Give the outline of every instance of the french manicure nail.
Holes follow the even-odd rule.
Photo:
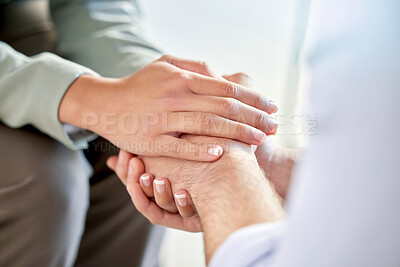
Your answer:
[[[141,177],[140,177],[144,185],[148,187],[149,185],[150,187],[150,176],[147,174],[142,174]]]
[[[187,205],[187,198],[185,194],[175,194],[175,197],[179,205],[183,207]]]
[[[269,119],[268,123],[268,127],[271,132],[274,132],[276,130],[277,126],[277,122],[275,120],[271,119]]]
[[[215,147],[210,147],[208,150],[208,154],[212,156],[217,157],[221,156],[223,152],[223,150],[221,146],[213,146]]]
[[[156,189],[156,191],[160,194],[164,193],[165,191],[165,184],[164,180],[156,180],[158,179],[154,180],[155,185]]]
[[[263,143],[265,136],[265,135],[262,131],[258,130],[256,130],[253,134],[254,139],[261,143]]]

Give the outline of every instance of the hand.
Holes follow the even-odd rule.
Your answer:
[[[151,157],[141,157],[146,165],[136,157],[125,152],[121,151],[119,156],[110,157],[107,163],[111,168],[115,170],[123,182],[127,184],[127,189],[137,209],[145,215],[151,222],[185,230],[196,230],[203,229],[205,233],[205,239],[207,259],[209,260],[221,243],[232,233],[238,229],[248,225],[265,222],[270,222],[282,219],[284,215],[283,209],[279,202],[279,198],[259,168],[251,146],[232,141],[212,138],[209,142],[219,143],[226,151],[221,159],[215,162],[199,162],[163,157],[159,158]],[[173,193],[185,196],[189,205],[185,206],[190,216],[194,213],[193,204],[196,208],[201,219],[201,225],[197,217],[185,218],[178,214],[172,214],[177,209],[184,215],[177,199],[173,200]],[[153,173],[160,177],[170,177],[171,184],[164,178],[155,180],[164,181],[164,197],[143,183],[153,181],[156,187],[161,185],[154,182],[154,177],[149,173]],[[203,142],[207,137],[183,135],[181,138],[194,142]],[[158,205],[147,198],[152,196],[156,198]],[[163,201],[157,201],[158,197],[163,197]],[[186,187],[188,192],[181,189]]]
[[[293,149],[289,149],[276,146],[268,136],[262,144],[256,147],[255,155],[259,165],[266,177],[270,181],[271,181],[277,193],[285,200],[292,176],[292,171],[297,161],[298,155],[299,152]],[[246,75],[242,73],[239,73],[223,77],[228,80],[237,83],[248,88],[252,88],[252,83],[250,78]]]
[[[233,141],[206,137],[184,135],[180,137],[193,142],[202,142],[206,139],[213,139],[208,142],[217,143],[224,148],[225,153],[217,162],[197,162],[163,157],[159,158],[149,157],[141,157],[146,167],[146,173],[153,173],[158,177],[166,177],[170,179],[173,193],[185,187],[191,196],[200,218],[205,236],[207,259],[209,260],[221,243],[233,232],[243,227],[254,224],[280,220],[285,216],[279,198],[259,168],[251,146]],[[141,200],[135,197],[141,188],[135,183],[128,182],[127,188],[136,206]]]
[[[194,144],[186,140],[177,138],[182,133],[222,137],[241,141],[248,144],[259,145],[265,138],[265,134],[273,134],[276,129],[276,123],[270,119],[268,113],[272,113],[277,110],[276,106],[261,95],[235,83],[213,77],[207,66],[201,63],[165,56],[129,76],[121,79],[99,78],[83,75],[72,84],[61,103],[59,113],[60,121],[93,131],[107,139],[120,148],[135,154],[157,156],[166,156],[201,161],[213,161],[221,156],[222,151],[220,147],[202,143]]]
[[[186,231],[193,232],[197,232],[202,231],[200,221],[195,210],[193,202],[189,194],[186,190],[178,190],[173,193],[168,179],[164,178],[156,178],[155,180],[153,175],[148,173],[144,173],[144,167],[143,163],[140,159],[129,153],[121,150],[118,156],[112,156],[107,160],[107,164],[111,169],[115,171],[118,176],[125,185],[130,184],[131,199],[137,210],[145,216],[151,223]]]
[[[267,179],[271,181],[277,193],[285,200],[290,184],[292,176],[292,172],[297,161],[298,155],[298,151],[291,149],[284,148],[276,146],[271,140],[267,137],[262,145],[256,147],[255,154],[259,165]]]

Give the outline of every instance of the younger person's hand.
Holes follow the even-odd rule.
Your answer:
[[[59,117],[61,122],[71,124],[94,132],[108,140],[118,147],[135,154],[145,156],[162,156],[199,161],[216,161],[222,154],[222,149],[206,143],[202,144],[194,144],[186,140],[177,138],[181,134],[188,134],[218,137],[241,141],[248,144],[259,145],[263,142],[265,135],[273,134],[277,126],[269,114],[276,112],[276,105],[260,94],[234,82],[213,75],[204,63],[176,58],[171,56],[164,56],[131,75],[120,79],[115,79],[82,75],[69,88],[60,104]],[[233,77],[238,78],[240,74]]]
[[[148,220],[154,224],[162,225],[168,227],[191,232],[197,232],[202,231],[199,219],[196,212],[193,202],[188,192],[182,189],[173,192],[168,178],[154,178],[153,174],[144,173],[144,167],[143,162],[132,154],[121,150],[118,156],[113,156],[108,159],[107,164],[111,169],[115,171],[118,176],[125,185],[129,184],[127,189],[131,196],[132,201],[139,212],[141,212]]]

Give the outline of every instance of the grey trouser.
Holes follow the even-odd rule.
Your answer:
[[[72,151],[46,136],[31,129],[11,129],[0,123],[0,266],[78,266],[139,266],[150,228],[149,222],[135,210],[125,189],[118,179],[104,164],[107,157],[110,153],[103,150],[114,150],[106,141],[99,139],[91,143],[91,150],[85,151],[87,159],[82,151]]]

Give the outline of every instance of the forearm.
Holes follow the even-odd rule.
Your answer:
[[[95,77],[87,75],[82,75],[71,84],[64,96],[61,102],[59,110],[59,118],[61,122],[73,125],[87,130],[96,131],[95,127],[99,124],[99,117],[101,117],[100,111],[106,112],[106,107],[108,92],[115,87],[116,80],[109,78]]]
[[[133,0],[124,0],[120,1],[108,0],[78,0],[74,1],[66,0],[50,0],[50,5],[51,15],[57,31],[58,37],[58,51],[70,60],[89,67],[104,76],[109,77],[120,77],[128,75],[136,71],[161,56],[161,52],[152,43],[147,40],[146,32],[143,21],[139,1]]]
[[[192,196],[202,222],[204,234],[207,261],[209,262],[213,254],[229,235],[239,229],[250,225],[281,220],[284,218],[284,211],[275,192],[262,173],[255,160],[239,158],[235,160],[230,158],[229,161],[225,161],[227,173],[218,174],[218,170],[215,170],[215,180],[211,177],[204,183],[199,186],[193,188]],[[222,157],[221,161],[226,160]]]
[[[79,76],[85,73],[95,76],[98,74],[84,67],[68,61],[49,53],[43,53],[33,57],[28,57],[19,53],[4,43],[0,42],[0,119],[10,127],[20,127],[27,124],[31,124],[39,130],[64,144],[70,148],[82,148],[86,143],[87,139],[94,136],[89,133],[83,133],[78,137],[69,136],[64,129],[62,124],[59,119],[58,113],[61,100],[69,87]]]

